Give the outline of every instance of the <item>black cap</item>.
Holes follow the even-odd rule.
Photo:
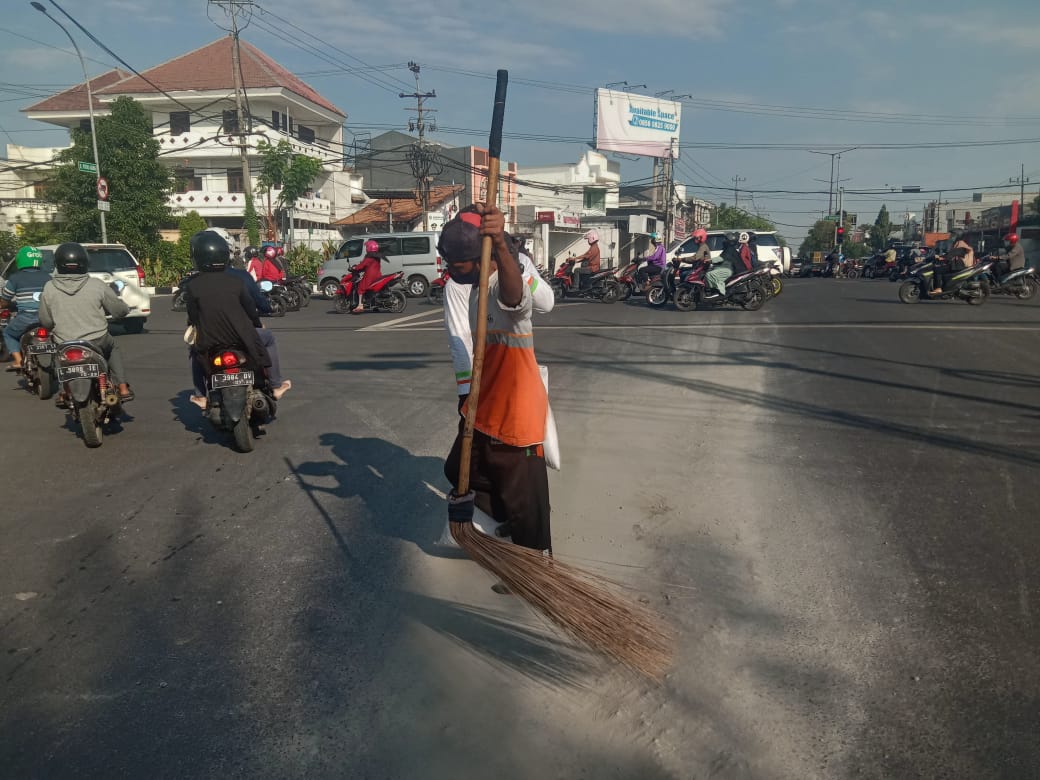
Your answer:
[[[480,229],[482,219],[475,206],[470,205],[459,211],[455,217],[444,225],[437,247],[445,262],[457,262],[467,260],[475,260],[481,257],[482,240]],[[505,237],[507,245],[513,247],[513,254],[517,254],[517,247],[512,236],[506,232]]]

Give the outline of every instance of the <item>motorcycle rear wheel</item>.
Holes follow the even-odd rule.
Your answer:
[[[281,317],[285,316],[286,310],[286,301],[279,295],[269,295],[269,303],[272,311],[270,316],[277,317]]]
[[[632,296],[634,291],[632,284],[625,282],[627,283],[620,283],[620,294],[618,300],[622,302],[628,300]]]
[[[444,297],[444,287],[435,285],[431,285],[427,298],[428,303],[432,305],[443,305]]]
[[[401,291],[393,290],[389,292],[390,300],[386,306],[386,310],[392,313],[399,313],[405,310],[407,303],[406,296]]]
[[[900,286],[898,294],[901,302],[908,304],[917,303],[922,299],[921,289],[919,284],[912,282],[906,282]]]
[[[602,303],[608,304],[612,304],[619,300],[621,295],[620,286],[616,281],[609,280],[604,283],[604,288],[600,299]]]
[[[1024,279],[1021,287],[1016,290],[1014,294],[1018,300],[1030,300],[1036,295],[1038,288],[1038,283],[1032,279]]]
[[[38,366],[36,370],[39,384],[37,392],[38,396],[41,400],[48,400],[53,396],[56,390],[56,380],[53,373],[49,370]]]
[[[781,279],[778,275],[774,277],[771,277],[772,294],[774,297],[779,296],[783,289],[783,284]],[[850,276],[850,278],[857,278],[854,276]],[[853,271],[849,273],[858,273]]]
[[[660,308],[667,304],[668,296],[664,288],[663,283],[654,283],[647,288],[646,295],[646,301],[649,306],[656,308]]]
[[[96,448],[101,446],[103,442],[103,434],[97,402],[91,399],[87,401],[85,405],[79,409],[79,419],[85,445],[89,448]]]
[[[748,311],[756,311],[762,308],[765,303],[766,296],[762,289],[756,285],[751,285],[746,298],[741,304],[742,308]]]
[[[967,297],[967,304],[975,306],[980,306],[986,302],[990,295],[990,289],[988,283],[982,282],[978,291],[980,295]]]
[[[674,303],[677,310],[687,312],[696,309],[696,301],[693,295],[693,289],[681,287],[675,292]]]
[[[551,284],[555,302],[558,303],[564,300],[565,296],[565,291],[562,283],[554,280]]]
[[[253,451],[253,443],[252,430],[249,419],[249,411],[247,407],[233,429],[235,447],[239,452],[246,453]]]
[[[860,272],[855,269],[850,269],[847,273],[847,278],[853,280],[859,278]],[[774,294],[779,294],[778,292]]]

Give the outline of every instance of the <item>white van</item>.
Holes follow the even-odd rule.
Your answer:
[[[776,231],[762,231],[750,229],[735,229],[731,230],[715,230],[707,231],[707,242],[713,258],[721,254],[725,235],[730,232],[747,232],[756,236],[758,247],[758,261],[765,263],[776,263],[780,265],[782,271],[786,274],[790,271],[792,254],[790,248],[781,245]],[[677,256],[681,258],[695,254],[697,243],[691,238],[673,247],[666,257],[669,261]]]
[[[433,231],[360,235],[344,241],[335,256],[318,267],[318,290],[327,298],[333,298],[343,276],[347,274],[350,267],[360,262],[364,254],[365,241],[376,240],[387,259],[382,265],[383,274],[388,274],[403,271],[406,291],[411,297],[426,297],[432,282],[440,276],[442,265],[437,249],[439,233]]]

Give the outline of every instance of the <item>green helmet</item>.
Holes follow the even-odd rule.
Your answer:
[[[19,270],[30,268],[39,268],[42,261],[42,254],[39,249],[31,246],[22,246],[19,250],[16,256],[16,268]]]

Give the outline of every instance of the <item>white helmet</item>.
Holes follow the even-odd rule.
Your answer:
[[[588,230],[584,235],[584,239],[588,241],[590,244],[598,242],[599,238],[597,230]]]
[[[744,244],[749,243],[749,235],[747,232],[741,231],[738,237],[738,242]]]

